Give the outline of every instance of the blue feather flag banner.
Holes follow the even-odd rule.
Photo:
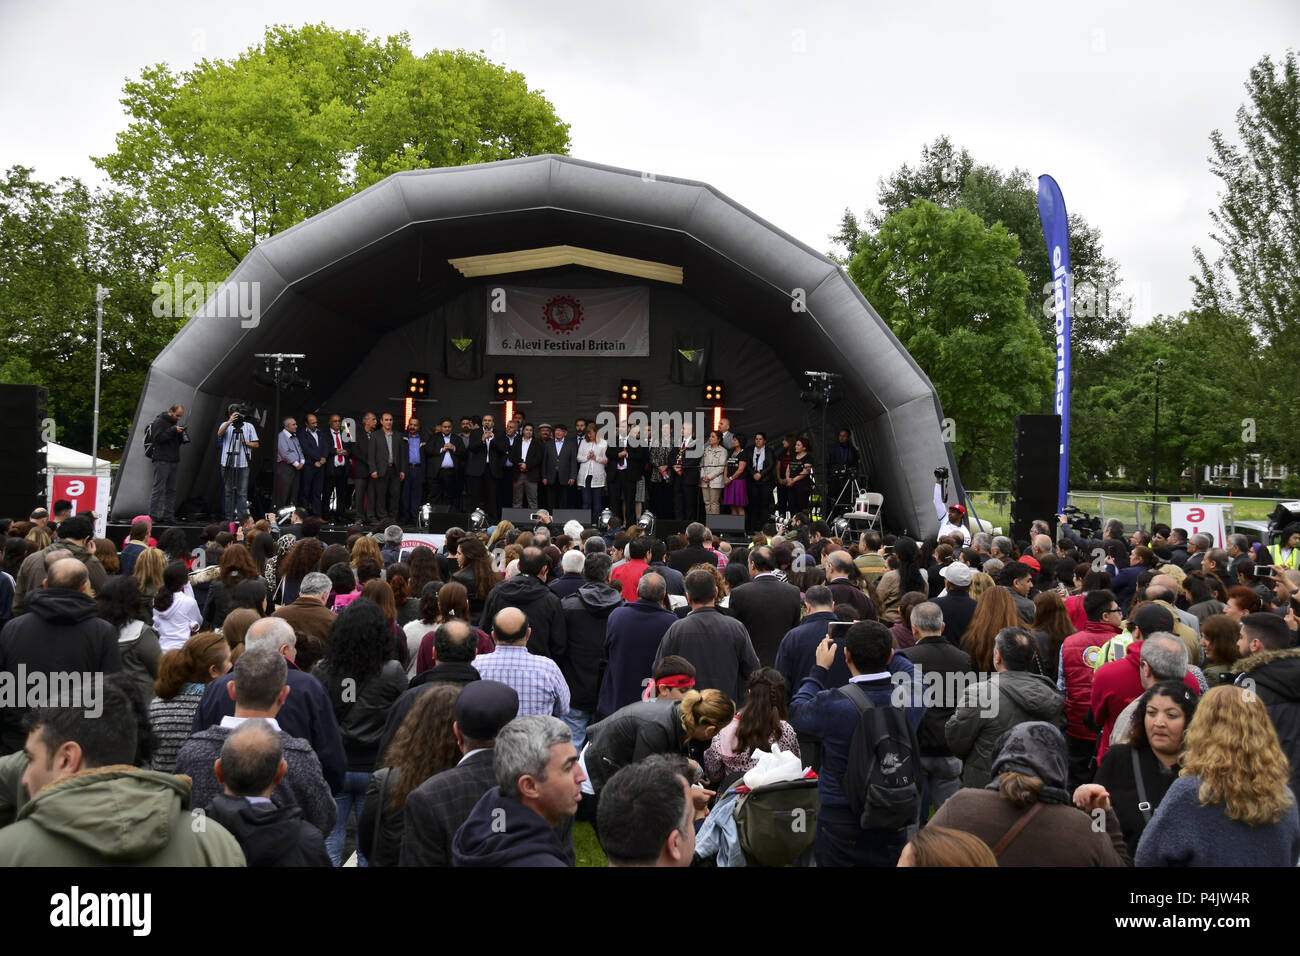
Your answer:
[[[1068,217],[1061,190],[1051,175],[1041,175],[1038,182],[1038,208],[1052,268],[1055,366],[1054,413],[1061,417],[1061,442],[1059,451],[1058,500],[1057,511],[1061,511],[1067,504],[1069,487],[1070,399],[1071,365],[1071,301],[1073,285],[1070,263]]]

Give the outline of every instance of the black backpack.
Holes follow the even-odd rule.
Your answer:
[[[919,741],[902,707],[876,707],[862,688],[851,683],[838,689],[859,709],[859,722],[852,739],[846,769],[841,778],[841,786],[859,820],[860,826],[866,830],[897,830],[917,822],[921,797],[919,757]]]
[[[147,459],[153,460],[154,452],[154,443],[156,427],[156,421],[147,426],[143,439],[144,454]]]

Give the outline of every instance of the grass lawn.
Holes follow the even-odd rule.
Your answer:
[[[607,866],[607,859],[601,848],[593,829],[589,823],[575,821],[572,833],[576,857],[577,867],[598,867],[603,868]]]
[[[1010,511],[1011,501],[1009,492],[971,494],[970,501],[975,515],[985,526],[1002,528],[1004,533],[1009,533],[1011,521]],[[1236,520],[1264,521],[1277,504],[1277,500],[1246,500],[1223,497],[1203,497],[1202,502],[1233,505]],[[1134,492],[1117,492],[1107,491],[1104,511],[1106,518],[1119,518],[1131,529],[1138,525],[1135,505],[1113,499],[1148,499],[1145,494]],[[1101,517],[1102,510],[1097,492],[1077,491],[1071,493],[1071,503],[1095,517]],[[1161,495],[1157,500],[1162,502],[1156,506],[1156,521],[1170,523],[1170,509],[1167,503],[1168,496]],[[1141,504],[1140,509],[1141,525],[1148,529],[1152,521],[1150,504]],[[1183,501],[1197,500],[1192,494],[1180,496]],[[978,530],[972,517],[970,524],[972,531]]]

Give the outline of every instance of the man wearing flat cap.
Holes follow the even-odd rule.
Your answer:
[[[505,684],[490,680],[478,680],[466,684],[455,702],[454,731],[463,757],[457,765],[430,778],[408,796],[405,804],[403,837],[400,860],[400,866],[449,866],[451,862],[451,844],[453,838],[483,794],[497,785],[493,764],[495,740],[499,731],[518,714],[519,699],[515,690]]]

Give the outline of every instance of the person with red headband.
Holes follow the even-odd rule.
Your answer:
[[[696,668],[684,658],[676,655],[669,655],[660,660],[655,666],[651,681],[647,682],[642,700],[663,699],[681,700],[686,693],[694,688],[696,683]]]

